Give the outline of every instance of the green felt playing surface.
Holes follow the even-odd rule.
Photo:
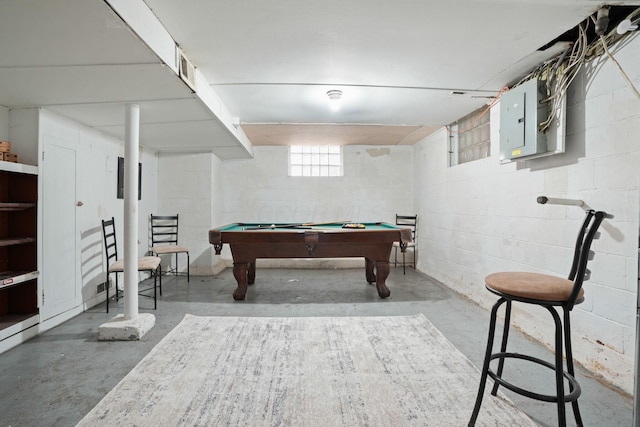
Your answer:
[[[364,223],[348,222],[350,223],[319,224],[315,225],[311,223],[304,224],[300,223],[235,223],[219,228],[220,231],[245,231],[276,230],[281,231],[304,230],[354,230],[387,230],[400,229],[401,227],[382,222],[362,222]],[[365,228],[343,228],[343,224],[361,224]]]

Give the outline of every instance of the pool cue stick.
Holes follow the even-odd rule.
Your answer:
[[[351,222],[350,220],[345,220],[347,221],[340,221],[322,222],[308,223],[300,224],[303,226],[315,226],[328,225],[332,225],[343,224]]]
[[[281,224],[270,226],[272,225],[260,225],[256,227],[245,228],[244,230],[261,230],[280,229],[284,228],[299,229],[307,229],[316,226],[342,224],[347,223],[352,221],[339,221],[323,222],[303,223]]]

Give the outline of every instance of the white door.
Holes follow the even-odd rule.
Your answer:
[[[78,252],[79,236],[76,230],[76,143],[46,133],[43,137],[44,158],[41,159],[42,207],[42,269],[40,278],[43,292],[40,314],[41,321],[46,320],[78,306],[82,303],[81,291],[78,286],[79,280]]]

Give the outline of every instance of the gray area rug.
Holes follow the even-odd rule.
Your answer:
[[[479,379],[479,370],[443,336],[424,316],[271,318],[267,317],[199,317],[186,315],[182,322],[163,339],[78,425],[83,426],[383,426],[466,426],[473,407]],[[534,426],[533,422],[502,395],[491,397],[487,392],[476,426]]]

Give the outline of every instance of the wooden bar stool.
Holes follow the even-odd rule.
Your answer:
[[[538,400],[557,403],[558,420],[560,426],[566,426],[565,403],[571,402],[577,425],[583,425],[578,404],[581,389],[575,378],[571,346],[570,325],[570,313],[574,306],[584,301],[584,291],[582,287],[587,271],[587,264],[591,256],[590,247],[600,225],[607,214],[601,211],[589,210],[582,225],[576,243],[572,265],[567,279],[544,274],[524,272],[501,272],[488,275],[485,280],[487,289],[500,297],[491,310],[489,333],[478,393],[472,415],[468,425],[474,426],[480,409],[488,375],[495,381],[491,394],[495,396],[500,385],[516,393]],[[555,327],[555,359],[553,363],[528,355],[507,351],[507,344],[512,305],[514,301],[521,303],[538,305],[546,308],[554,319]],[[509,358],[524,360],[544,366],[555,371],[556,395],[539,394],[516,386],[502,378],[504,363]],[[506,303],[504,326],[500,351],[493,354],[493,348],[496,326],[497,310]],[[490,368],[490,362],[495,359],[499,360],[496,372]],[[563,364],[563,339],[566,358],[566,371]],[[561,319],[555,307],[562,307],[563,319]],[[565,378],[569,386],[568,393],[565,393]]]

